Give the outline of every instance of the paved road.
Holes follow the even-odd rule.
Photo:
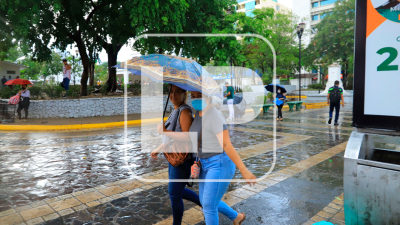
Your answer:
[[[171,209],[166,184],[138,181],[135,176],[160,179],[167,177],[166,169],[167,165],[164,159],[151,160],[148,153],[143,153],[142,132],[140,127],[133,127],[128,129],[126,137],[123,129],[113,129],[97,131],[45,133],[1,133],[0,148],[0,224],[171,224]],[[224,200],[235,209],[248,215],[245,224],[303,224],[322,210],[343,192],[343,152],[352,129],[350,105],[343,109],[338,127],[326,124],[327,108],[304,110],[300,112],[284,112],[285,121],[277,123],[277,162],[270,177],[255,187],[250,187],[242,183],[232,183]],[[272,113],[268,112],[248,124],[229,126],[233,144],[248,167],[258,176],[265,174],[271,166],[274,152],[272,147],[273,133]],[[185,203],[186,210],[184,220],[185,224],[204,224],[201,209],[190,203]],[[375,136],[376,144],[380,147],[395,149],[400,145],[399,140],[384,138]],[[224,216],[220,216],[220,224],[232,224]],[[147,147],[156,146],[156,142],[150,142]],[[236,178],[240,178],[240,174],[237,170]],[[192,188],[197,192],[197,184]]]

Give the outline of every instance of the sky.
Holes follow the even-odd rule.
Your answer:
[[[140,55],[138,52],[132,50],[131,47],[127,47],[125,44],[121,49],[118,55],[117,61],[121,62],[132,58],[132,57]],[[279,3],[290,8],[292,8],[292,4],[293,0],[278,0],[278,4]],[[99,55],[101,62],[106,62],[108,61],[107,54],[104,49]]]

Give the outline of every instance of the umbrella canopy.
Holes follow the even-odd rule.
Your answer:
[[[209,73],[203,69],[201,65],[194,61],[189,59],[180,57],[160,54],[152,54],[144,56],[134,57],[127,61],[127,69],[134,75],[139,75],[146,76],[155,81],[161,81],[175,85],[185,90],[192,91],[199,91],[205,94],[209,95],[218,90],[219,86]],[[119,69],[125,69],[125,62],[115,66]]]
[[[270,85],[266,85],[265,88],[267,91],[273,92],[274,86],[274,84],[268,84]],[[286,93],[287,92],[286,90],[282,85],[276,84],[276,90],[279,88],[277,87],[281,88],[282,92],[282,93]]]
[[[29,85],[27,84],[33,85],[29,80],[23,79],[18,79],[20,78],[16,79],[10,80],[5,83],[5,85],[21,85],[25,84]]]

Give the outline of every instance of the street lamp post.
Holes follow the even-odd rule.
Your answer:
[[[77,59],[78,57],[78,52],[80,51],[76,50],[75,52],[76,54]],[[76,71],[74,73],[74,84],[75,86],[75,81]],[[76,69],[74,64],[74,71]],[[74,63],[75,65],[75,61],[73,61]]]
[[[301,23],[297,26],[296,30],[297,28],[297,32],[299,39],[299,101],[301,101],[301,40],[302,34],[304,30],[305,26],[305,23]]]

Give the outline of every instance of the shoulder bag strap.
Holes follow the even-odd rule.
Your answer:
[[[201,130],[199,139],[198,140],[198,148],[196,154],[196,163],[198,160],[198,154],[201,142],[202,137],[203,123],[202,121],[202,123]],[[206,117],[204,117],[204,125],[206,121]]]
[[[180,117],[180,105],[178,108],[178,112],[176,113],[178,113],[177,117],[175,121],[175,123],[173,127],[172,131],[175,131],[178,121]]]

